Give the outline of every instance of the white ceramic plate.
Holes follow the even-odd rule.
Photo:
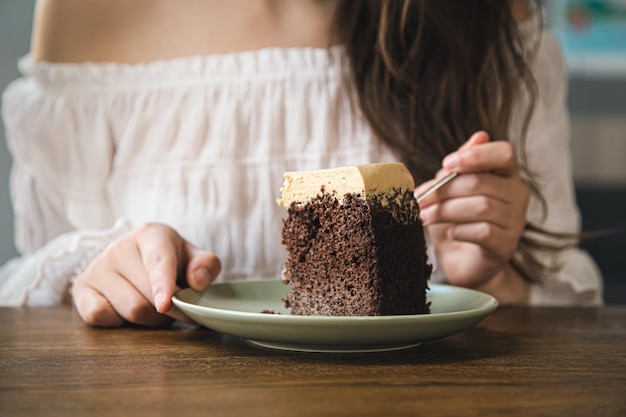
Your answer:
[[[454,286],[429,284],[428,299],[431,303],[431,313],[422,315],[375,316],[359,317],[299,316],[290,315],[282,300],[290,288],[279,280],[260,280],[212,285],[201,293],[188,288],[177,292],[173,298],[174,304],[198,323],[218,332],[240,337],[260,346],[279,349],[315,352],[363,352],[392,350],[412,347],[422,342],[448,336],[470,328],[496,309],[498,305],[496,299],[484,293]],[[281,314],[264,314],[262,310],[270,310]]]

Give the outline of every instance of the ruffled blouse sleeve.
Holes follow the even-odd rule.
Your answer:
[[[105,113],[87,107],[94,105],[94,101],[82,103],[79,98],[61,94],[49,82],[54,72],[42,65],[35,69],[27,58],[20,61],[20,69],[25,76],[11,83],[3,94],[2,111],[8,147],[13,157],[10,186],[15,219],[15,243],[22,256],[11,260],[0,267],[0,305],[7,306],[38,305],[54,305],[67,300],[67,290],[71,279],[86,261],[129,227],[125,221],[115,222],[108,208],[105,186],[112,159],[112,143],[107,134]],[[88,204],[79,210],[73,205],[76,200]],[[99,105],[105,106],[107,102],[101,101]]]
[[[113,241],[130,229],[128,222],[120,219],[112,228],[104,230],[84,230],[65,233],[47,243],[32,254],[12,259],[0,267],[0,306],[52,306],[69,302],[69,287],[73,279],[83,270],[90,261]]]

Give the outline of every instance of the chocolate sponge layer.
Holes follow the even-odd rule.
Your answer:
[[[291,287],[285,302],[293,315],[368,316],[414,314],[429,313],[429,307],[426,301],[427,284],[432,268],[427,262],[426,247],[423,227],[419,217],[419,209],[410,190],[396,191],[390,194],[375,194],[366,199],[357,194],[346,194],[341,205],[336,197],[323,192],[305,204],[292,203],[283,225],[282,239],[289,255],[284,267],[283,278]]]

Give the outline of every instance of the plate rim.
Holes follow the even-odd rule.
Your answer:
[[[172,297],[172,300],[175,304],[180,303],[190,307],[208,310],[214,313],[231,316],[239,316],[253,318],[266,318],[270,320],[321,321],[336,322],[345,320],[350,322],[361,321],[384,321],[415,320],[421,317],[426,317],[430,318],[435,317],[447,318],[459,315],[464,315],[470,312],[485,312],[488,314],[498,308],[499,303],[495,297],[480,291],[448,284],[430,284],[427,293],[434,289],[440,291],[440,290],[461,291],[474,294],[485,298],[485,305],[475,308],[448,312],[407,315],[365,316],[338,316],[304,315],[278,314],[259,313],[227,309],[212,307],[196,304],[180,299],[177,295],[186,292],[194,292],[201,296],[205,291],[209,291],[211,287],[219,286],[248,285],[257,284],[261,282],[268,283],[282,282],[280,279],[272,278],[274,279],[262,279],[243,281],[224,282],[213,284],[202,291],[197,291],[190,288],[179,289]]]
[[[174,304],[202,326],[217,332],[237,337],[253,345],[273,349],[309,352],[371,352],[396,350],[411,347],[423,342],[449,336],[471,328],[499,307],[498,301],[492,296],[478,291],[445,284],[430,284],[429,291],[444,292],[438,296],[445,296],[445,292],[459,292],[478,296],[476,307],[463,308],[456,311],[411,315],[375,316],[305,316],[286,314],[274,314],[210,307],[201,304],[203,293],[219,285],[229,286],[238,285],[284,285],[279,278],[219,283],[201,291],[186,289],[180,290],[171,298]],[[196,301],[183,301],[180,296],[184,291],[191,292]]]

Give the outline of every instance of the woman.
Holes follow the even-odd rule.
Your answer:
[[[62,302],[70,296],[84,321],[95,326],[118,326],[128,322],[157,327],[185,317],[171,305],[170,297],[180,285],[201,290],[216,279],[229,280],[278,275],[283,254],[279,239],[282,211],[274,202],[283,172],[395,160],[406,162],[421,190],[452,169],[464,174],[422,203],[423,220],[429,231],[436,279],[489,292],[505,304],[569,304],[596,305],[600,303],[600,277],[591,259],[577,248],[554,252],[544,238],[533,235],[534,225],[560,233],[576,233],[578,225],[569,165],[563,70],[554,39],[540,34],[540,21],[526,1],[313,1],[192,1],[156,0],[116,1],[42,0],[37,5],[31,55],[20,63],[25,77],[9,87],[4,96],[4,116],[14,163],[12,179],[18,246],[24,255],[2,267],[2,303],[38,305]]]

